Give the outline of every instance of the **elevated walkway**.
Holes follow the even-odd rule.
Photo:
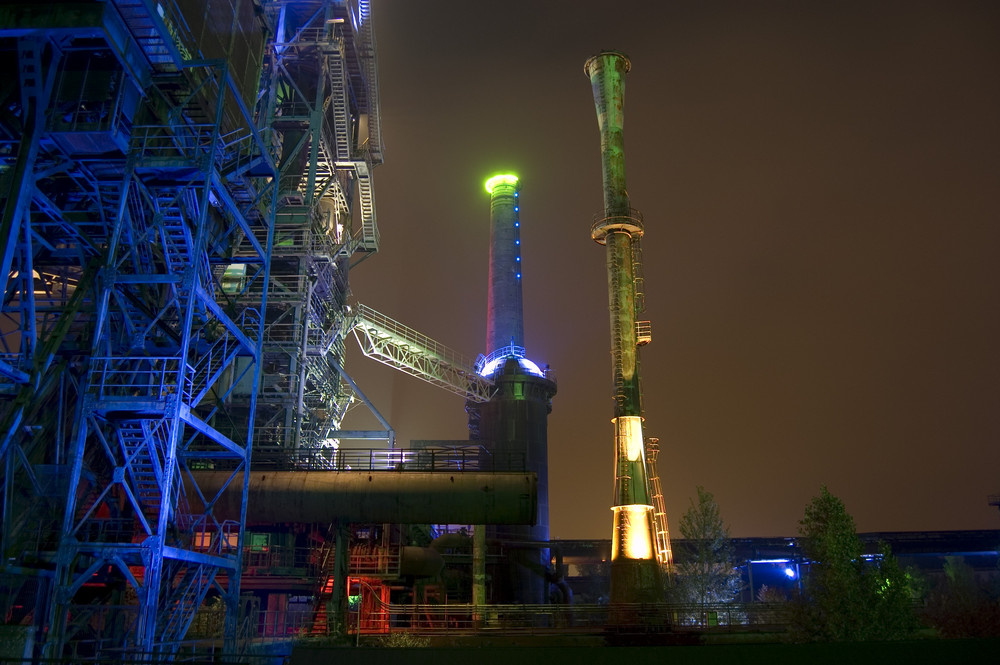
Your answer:
[[[477,373],[473,363],[457,352],[365,305],[359,305],[353,320],[352,330],[365,356],[478,403],[488,402],[495,391],[492,382]]]

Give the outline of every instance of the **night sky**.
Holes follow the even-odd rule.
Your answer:
[[[1000,514],[986,499],[1000,490],[1000,8],[997,2],[700,2],[497,2],[374,0],[386,162],[374,172],[381,250],[350,275],[354,298],[473,358],[485,350],[489,199],[482,181],[503,169],[519,174],[527,356],[556,370],[558,388],[548,426],[552,538],[609,538],[611,526],[613,404],[604,248],[590,240],[589,229],[602,204],[598,126],[584,61],[604,48],[624,51],[632,61],[625,97],[626,165],[631,205],[644,213],[646,298],[654,339],[641,353],[646,432],[661,439],[660,473],[673,534],[698,484],[714,493],[733,537],[795,535],[806,504],[825,485],[842,498],[861,532],[1000,528]],[[464,399],[362,357],[351,339],[347,370],[393,425],[403,447],[411,439],[467,439]],[[369,420],[357,406],[344,426],[364,426]]]

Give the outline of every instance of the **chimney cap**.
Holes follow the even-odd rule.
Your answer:
[[[630,71],[631,65],[629,58],[624,52],[613,49],[604,50],[591,57],[585,62],[584,71],[588,78],[591,76],[591,67],[598,59],[609,56],[617,57],[624,61],[624,70],[626,74]]]
[[[517,176],[513,174],[499,174],[489,178],[485,182],[485,188],[488,193],[492,195],[494,189],[500,185],[507,185],[515,187],[516,190],[519,185],[519,180]]]

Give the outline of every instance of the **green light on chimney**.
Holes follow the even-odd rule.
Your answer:
[[[485,187],[487,192],[492,195],[494,188],[500,185],[504,185],[517,186],[518,182],[518,176],[511,174],[501,174],[489,178],[485,183]]]

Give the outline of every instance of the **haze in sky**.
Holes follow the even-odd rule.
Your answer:
[[[554,368],[559,385],[549,422],[550,516],[552,538],[610,538],[612,481],[612,389],[604,248],[590,240],[590,226],[602,203],[598,126],[584,60],[603,49],[621,49],[633,62],[625,93],[625,143],[630,203],[644,214],[645,301],[654,339],[641,353],[646,433],[660,439],[660,475],[673,528],[700,484],[714,493],[733,536],[795,535],[806,503],[825,485],[844,500],[862,532],[1000,528],[1000,515],[986,497],[1000,492],[1000,122],[1000,5],[993,2],[508,2],[375,0],[385,163],[374,172],[381,251],[351,272],[353,296],[360,301],[473,358],[485,348],[489,202],[482,181],[501,170],[519,174],[526,348],[531,359]],[[403,447],[411,439],[466,439],[464,399],[363,358],[354,347],[346,369],[394,427]]]

